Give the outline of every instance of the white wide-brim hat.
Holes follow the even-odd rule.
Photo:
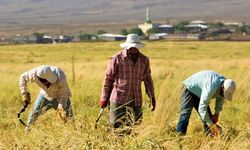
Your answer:
[[[40,66],[37,70],[37,76],[43,79],[45,79],[49,82],[51,83],[55,83],[56,82],[58,78],[55,72],[52,71],[50,66],[46,65],[42,65],[44,66]]]
[[[120,45],[121,48],[128,49],[132,47],[134,47],[138,49],[144,47],[145,45],[145,44],[140,42],[140,37],[136,34],[130,34],[126,36],[128,37],[127,38],[125,42],[121,44]]]
[[[231,101],[234,93],[236,89],[236,85],[234,81],[231,79],[227,79],[225,80],[223,86],[224,84],[224,98],[230,101]]]

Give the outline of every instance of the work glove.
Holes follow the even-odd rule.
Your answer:
[[[100,100],[100,107],[103,108],[107,107],[108,103],[108,101]]]
[[[23,107],[24,109],[27,108],[30,103],[31,99],[30,97],[30,93],[28,92],[24,92],[22,95],[23,103]]]
[[[209,127],[210,131],[210,135],[213,137],[218,137],[219,135],[219,131],[216,124],[211,124]]]
[[[213,123],[216,124],[218,121],[219,115],[220,114],[216,113],[210,117]]]
[[[23,102],[24,101],[28,101],[30,103],[31,98],[30,97],[30,93],[28,92],[24,92],[22,95]]]
[[[152,108],[151,111],[154,111],[155,110],[156,102],[155,97],[152,97],[151,104],[152,104]]]

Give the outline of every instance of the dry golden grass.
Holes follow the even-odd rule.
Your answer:
[[[142,124],[133,128],[131,135],[117,136],[113,130],[108,127],[107,120],[108,112],[106,109],[98,124],[98,128],[94,130],[95,120],[99,112],[99,99],[101,92],[101,88],[109,57],[119,51],[119,42],[98,42],[96,43],[62,44],[54,45],[34,45],[0,46],[0,67],[1,75],[0,88],[1,92],[0,99],[0,149],[250,149],[250,116],[250,110],[248,109],[250,105],[250,84],[248,83],[250,79],[250,43],[244,42],[147,42],[145,48],[140,50],[150,58],[152,74],[155,86],[155,90],[157,101],[157,106],[155,111],[151,112],[149,107],[149,99],[143,92],[144,102],[143,108],[144,112],[144,116]],[[175,132],[175,128],[179,115],[179,93],[182,80],[193,73],[205,69],[209,69],[217,71],[230,78],[234,79],[237,84],[237,89],[232,102],[226,102],[223,110],[220,116],[220,122],[225,131],[223,136],[219,139],[214,139],[204,136],[202,124],[196,112],[193,110],[187,135],[183,137],[176,136]],[[75,117],[75,125],[71,122],[64,124],[55,114],[55,110],[50,110],[38,119],[35,125],[29,134],[24,133],[24,127],[18,122],[17,113],[20,109],[22,105],[21,99],[18,87],[18,80],[21,73],[27,70],[42,64],[47,64],[59,66],[66,72],[68,81],[73,95],[71,98]],[[30,84],[29,88],[32,95],[32,104],[22,116],[26,119],[33,106],[35,100],[38,93],[39,89],[35,84]],[[73,85],[72,58],[74,53],[75,82]]]

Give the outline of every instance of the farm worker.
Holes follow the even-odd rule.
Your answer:
[[[138,50],[144,46],[144,44],[140,42],[140,37],[136,34],[129,34],[125,42],[119,45],[124,50],[122,50],[112,57],[107,68],[103,85],[102,89],[102,93],[100,101],[100,107],[105,108],[108,104],[110,105],[109,120],[110,123],[115,129],[124,125],[133,125],[133,123],[140,123],[142,116],[142,99],[141,84],[143,80],[146,92],[150,99],[152,107],[152,111],[154,110],[156,105],[155,98],[153,81],[151,77],[151,73],[149,59]],[[131,111],[133,113],[128,114],[127,111]],[[127,121],[132,119],[132,122]]]
[[[51,108],[53,108],[59,112],[60,116],[64,119],[68,117],[73,117],[71,106],[71,103],[69,98],[71,95],[66,79],[65,73],[59,68],[54,66],[44,65],[37,67],[21,74],[19,82],[19,85],[24,103],[24,106],[28,106],[31,102],[30,95],[27,85],[28,85],[28,82],[34,82],[41,88],[37,98],[35,102],[33,111],[30,114],[27,124],[28,127],[33,124],[41,113],[42,111],[46,111]]]
[[[218,129],[216,125],[218,121],[219,115],[222,109],[223,104],[225,99],[231,101],[234,93],[236,89],[236,85],[234,81],[230,79],[226,79],[225,77],[218,73],[214,71],[208,70],[204,70],[206,71],[201,71],[194,74],[189,77],[183,81],[183,87],[181,91],[180,98],[180,114],[179,121],[177,127],[177,131],[181,136],[186,134],[192,109],[193,107],[197,111],[202,120],[206,134],[210,134],[214,136],[218,135]],[[210,100],[214,98],[216,99],[215,104],[215,112],[216,113],[212,114],[209,106]]]

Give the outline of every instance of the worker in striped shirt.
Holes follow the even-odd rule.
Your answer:
[[[142,116],[142,96],[141,85],[142,81],[144,82],[146,93],[150,98],[152,106],[152,112],[155,108],[156,103],[155,100],[154,87],[153,82],[151,76],[151,72],[150,68],[149,59],[138,50],[144,46],[144,44],[140,42],[140,37],[136,34],[129,34],[125,42],[119,45],[124,49],[112,57],[107,68],[105,77],[102,89],[102,93],[100,103],[101,108],[105,108],[109,104],[110,106],[109,121],[112,126],[116,128],[123,126],[132,125],[136,123],[140,123]]]

